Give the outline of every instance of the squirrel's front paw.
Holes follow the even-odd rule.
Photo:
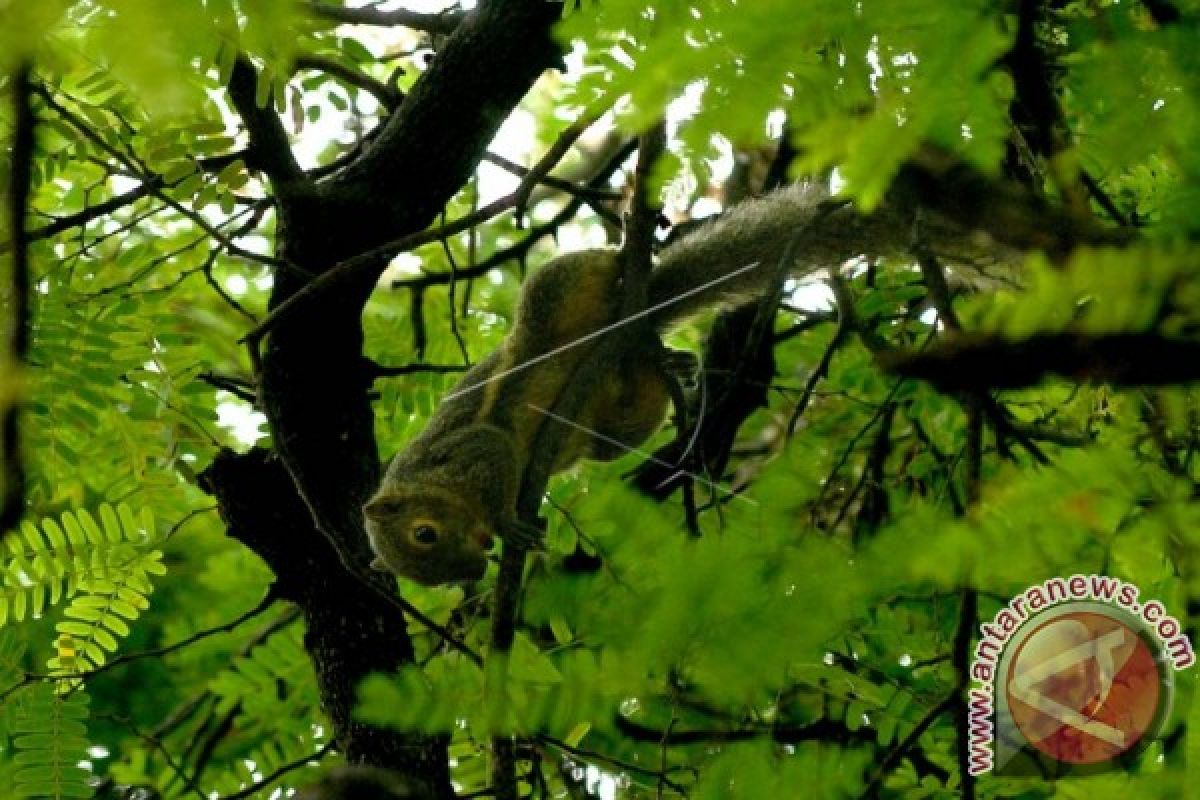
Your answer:
[[[700,369],[700,362],[694,354],[688,351],[663,348],[661,364],[663,370],[674,378],[684,387],[688,389],[694,389],[698,384]]]

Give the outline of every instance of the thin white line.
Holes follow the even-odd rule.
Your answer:
[[[654,487],[655,490],[659,490],[676,480],[679,476],[687,474],[686,471],[677,469],[676,471],[664,479]]]
[[[757,506],[757,502],[743,496],[730,489],[721,486],[701,476],[677,468],[677,465],[670,464],[641,449],[626,445],[618,440],[595,431],[559,415],[530,403],[529,407],[553,419],[628,452],[633,453],[661,466],[678,470],[672,478],[679,474],[685,474],[715,490],[725,493],[735,499]]]
[[[697,379],[699,383],[699,407],[697,417],[697,423],[703,419],[707,409],[707,387],[705,371],[701,363],[698,369]],[[684,450],[680,455],[681,461],[691,453],[700,434],[701,430],[700,424],[696,424],[692,434]]]
[[[715,285],[731,279],[758,266],[761,262],[756,261],[689,290],[677,296],[664,301],[583,336],[546,353],[542,354],[489,377],[485,380],[446,395],[444,401],[471,393],[507,376],[523,370],[581,344],[655,312],[705,290]]]

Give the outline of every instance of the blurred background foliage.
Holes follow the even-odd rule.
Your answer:
[[[727,472],[698,487],[700,538],[688,537],[680,503],[656,504],[627,484],[640,455],[580,469],[552,483],[548,552],[533,565],[501,717],[479,670],[414,623],[419,667],[365,684],[359,713],[372,724],[451,733],[454,780],[465,794],[486,787],[486,737],[496,726],[532,735],[530,791],[606,797],[958,796],[964,792],[951,699],[963,690],[964,637],[1017,591],[1053,575],[1104,572],[1135,583],[1194,629],[1198,605],[1197,398],[1190,387],[1124,388],[1056,379],[994,395],[1007,423],[986,425],[978,481],[969,473],[967,413],[960,399],[881,371],[861,339],[839,339],[820,283],[793,284],[775,323],[777,371],[765,406],[744,425]],[[31,204],[34,321],[28,371],[2,365],[5,393],[24,391],[28,522],[7,536],[0,569],[0,785],[23,797],[115,797],[132,785],[169,797],[278,796],[336,764],[296,612],[263,600],[272,574],[225,531],[196,476],[220,448],[269,444],[241,337],[263,315],[272,281],[273,197],[263,178],[245,166],[246,138],[222,88],[238,51],[260,66],[259,100],[279,111],[304,169],[325,170],[358,147],[436,55],[440,38],[398,26],[342,24],[294,0],[12,0],[0,4],[0,74],[31,61],[38,121]],[[880,202],[902,165],[932,146],[994,179],[1019,173],[1036,193],[1137,234],[1133,246],[1077,248],[1063,266],[1031,255],[1020,287],[955,297],[965,329],[1014,339],[1052,332],[1196,335],[1200,160],[1200,4],[1101,0],[1042,3],[1034,33],[1059,106],[1058,140],[1039,157],[1023,158],[1012,54],[1027,2],[608,0],[568,7],[559,30],[568,69],[546,75],[502,129],[491,152],[528,167],[582,114],[606,111],[554,172],[568,181],[590,181],[602,207],[629,187],[628,134],[666,116],[671,156],[660,168],[669,217],[681,223],[755,190],[781,139],[795,150],[792,175],[825,175],[866,208]],[[385,366],[477,361],[507,332],[522,275],[556,252],[617,241],[612,219],[552,187],[535,193],[526,221],[507,215],[395,259],[364,315],[368,357]],[[1162,738],[1120,773],[1058,781],[981,777],[976,797],[1178,797],[1197,784],[1191,672],[1185,672]],[[889,346],[916,348],[943,330],[912,264],[859,264],[847,281],[861,327]],[[455,376],[453,369],[388,376],[375,385],[379,450],[389,454],[419,431]],[[489,579],[470,588],[400,587],[409,600],[484,650]],[[490,158],[443,214],[450,221],[515,188],[517,178]],[[711,319],[674,333],[673,345],[697,347]],[[482,263],[489,268],[455,284],[444,276]],[[5,141],[15,124],[7,102],[0,111]],[[791,437],[788,422],[802,397],[806,407]]]

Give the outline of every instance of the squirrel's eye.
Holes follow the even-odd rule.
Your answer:
[[[412,536],[413,540],[418,543],[424,545],[432,545],[436,543],[438,539],[438,533],[436,529],[428,525],[420,525],[413,529]]]

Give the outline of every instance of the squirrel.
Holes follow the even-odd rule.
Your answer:
[[[537,271],[523,285],[513,329],[497,349],[466,372],[432,416],[425,430],[393,458],[377,491],[364,506],[365,529],[376,557],[370,566],[430,585],[477,580],[484,575],[494,535],[508,541],[537,537],[516,521],[516,497],[537,431],[602,331],[619,320],[621,261],[618,249],[599,249],[559,255]],[[912,238],[913,220],[885,205],[868,215],[831,201],[825,189],[801,182],[743,202],[665,247],[649,277],[647,313],[650,326],[659,334],[705,309],[749,303],[769,288],[779,263],[790,250],[794,259],[787,273],[801,276],[864,255],[887,257],[906,253]],[[571,433],[553,463],[551,472],[564,470],[582,458],[610,461],[642,443],[661,426],[671,397],[663,364],[646,355],[653,350],[641,347],[616,362],[574,419]],[[927,226],[926,239],[948,263],[975,265],[992,260],[994,250],[965,232],[937,223]]]

